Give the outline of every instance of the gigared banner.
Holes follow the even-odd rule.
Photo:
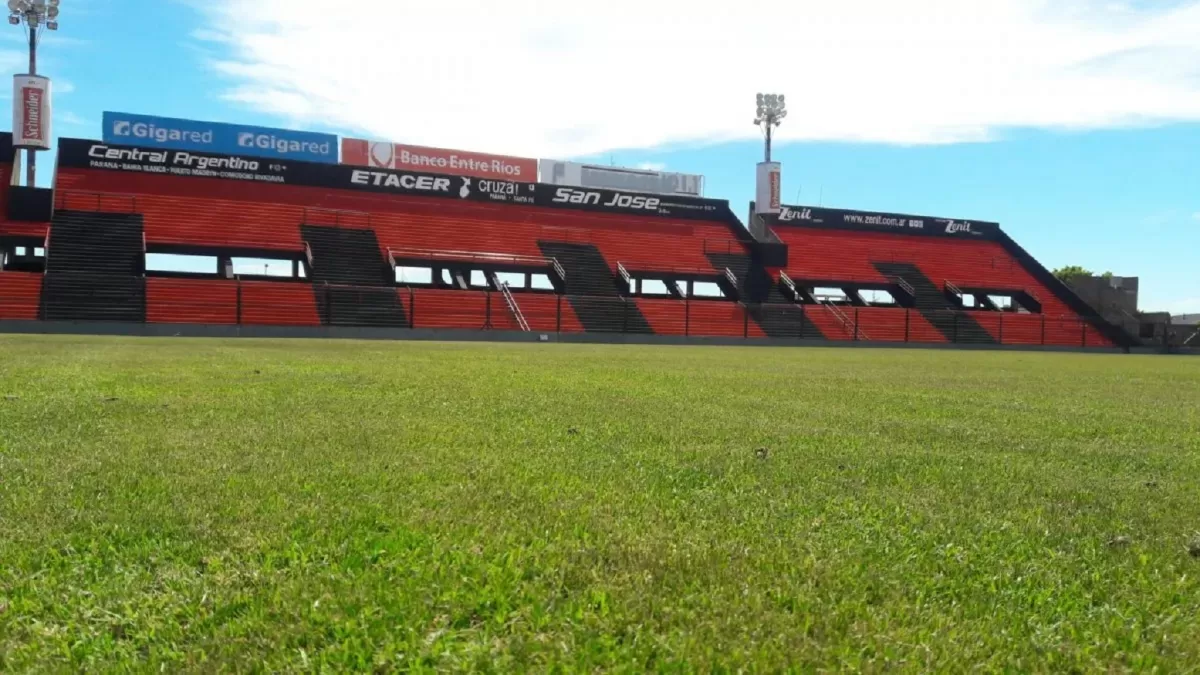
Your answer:
[[[349,138],[343,138],[341,142],[341,164],[407,171],[425,171],[447,175],[454,175],[529,183],[537,182],[537,160],[510,156],[488,154]]]

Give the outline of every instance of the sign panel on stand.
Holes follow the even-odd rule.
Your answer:
[[[13,100],[13,143],[14,147],[40,150],[48,150],[51,146],[51,86],[48,78],[39,75],[14,75]]]

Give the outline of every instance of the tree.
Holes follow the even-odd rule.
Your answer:
[[[1070,265],[1059,268],[1053,271],[1054,276],[1065,283],[1077,278],[1085,278],[1095,276],[1092,271],[1077,265]],[[1110,271],[1106,271],[1099,275],[1101,278],[1110,279],[1115,275]]]
[[[1053,271],[1054,276],[1060,280],[1066,282],[1079,277],[1088,277],[1092,276],[1092,272],[1078,265],[1072,265],[1059,268]]]

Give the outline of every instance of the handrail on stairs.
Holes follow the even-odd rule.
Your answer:
[[[565,282],[566,278],[565,270],[559,262],[556,257],[549,257],[548,259],[551,263],[552,267],[555,271],[559,278]]]
[[[914,287],[905,279],[901,276],[897,275],[890,278],[897,284],[897,285],[911,296],[915,297],[916,293]]]
[[[736,276],[729,267],[725,267],[723,271],[724,275],[731,285],[732,288],[737,289],[738,287],[738,280]]]
[[[626,284],[628,287],[631,283],[631,276],[621,261],[617,261],[617,273]]]
[[[779,273],[779,282],[790,291],[794,303],[799,299],[799,293],[794,282],[787,273],[781,270]]]
[[[851,321],[848,316],[830,301],[826,300],[821,303],[841,324],[846,332],[854,339],[870,340],[869,336],[857,326],[856,322]]]
[[[508,283],[500,280],[493,272],[492,279],[501,293],[505,300],[510,313],[516,321],[521,330],[525,332],[529,332],[530,328],[515,298],[512,293]]]

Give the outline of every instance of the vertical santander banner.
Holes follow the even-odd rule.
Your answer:
[[[341,164],[407,171],[424,171],[443,174],[532,183],[537,182],[537,160],[525,158],[401,144],[389,142],[378,142],[359,139],[343,138],[341,142]]]
[[[13,147],[46,150],[50,148],[51,130],[50,126],[51,114],[51,91],[49,79],[41,76],[31,75],[15,75],[13,90]]]
[[[781,175],[780,162],[762,162],[757,165],[756,197],[755,204],[757,214],[776,214],[780,212],[781,206]]]

